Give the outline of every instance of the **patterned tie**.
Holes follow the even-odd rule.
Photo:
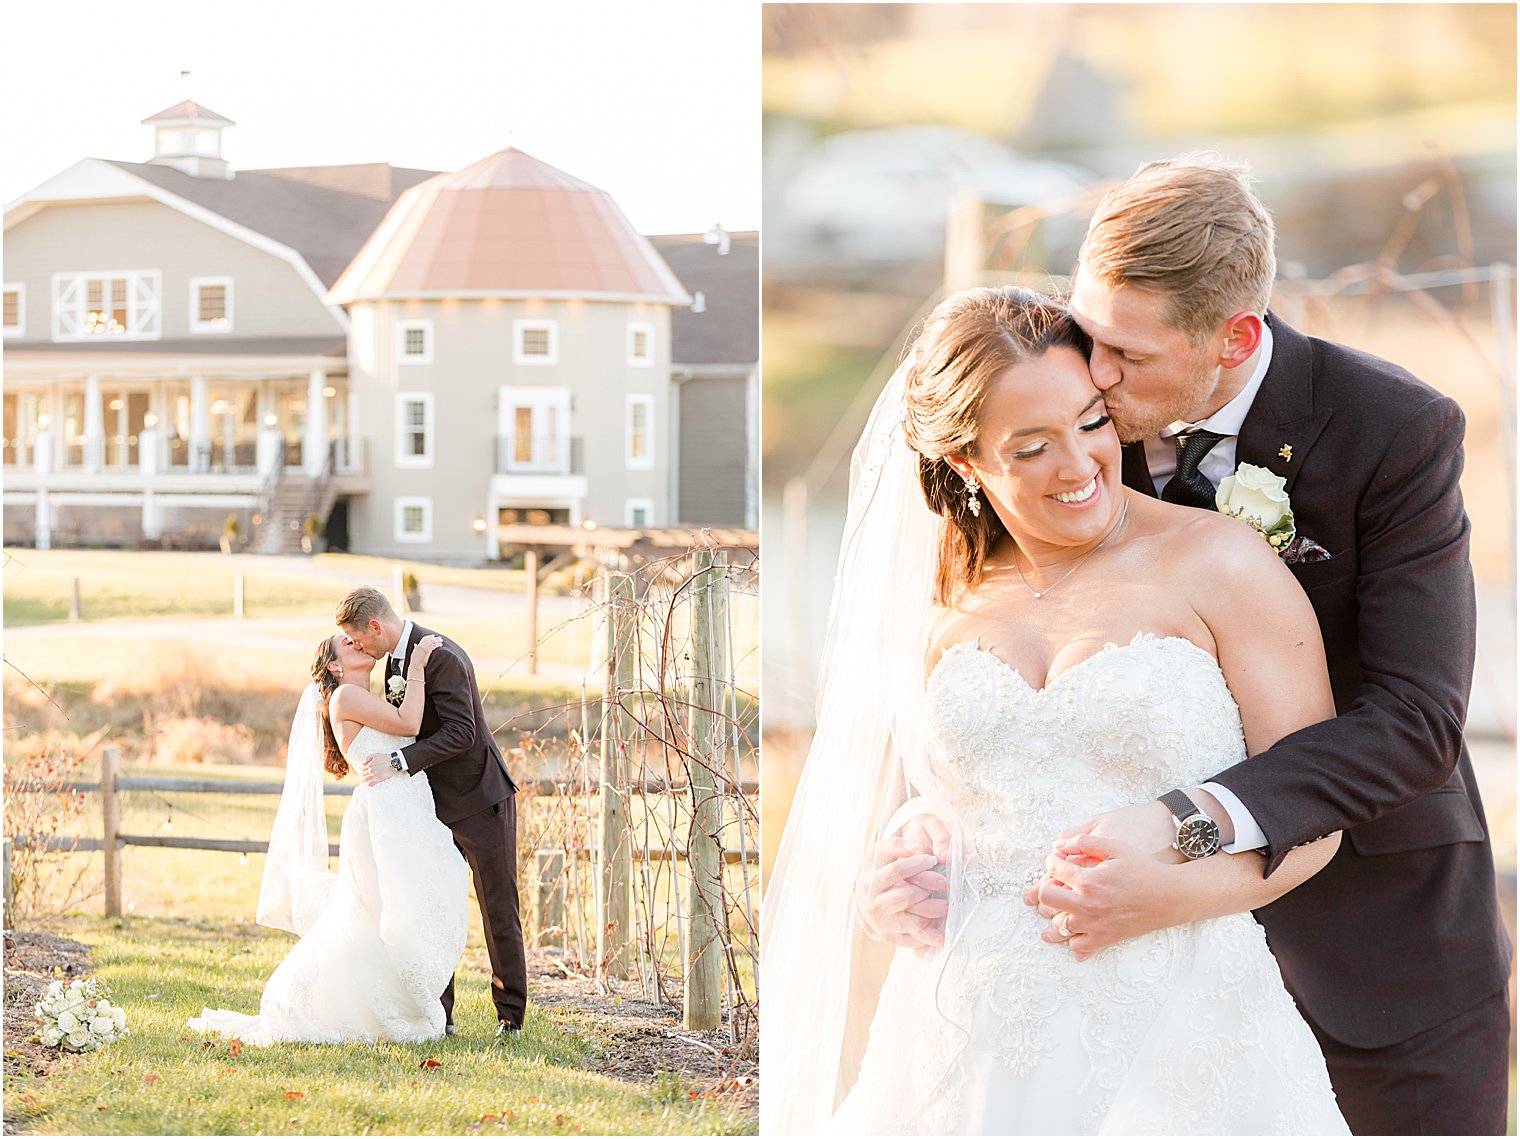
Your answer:
[[[1168,502],[1212,510],[1216,509],[1216,486],[1198,470],[1202,459],[1225,435],[1202,429],[1192,430],[1175,436],[1177,469],[1162,491],[1161,498]]]

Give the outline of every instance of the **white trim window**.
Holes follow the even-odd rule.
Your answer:
[[[431,364],[433,360],[433,322],[429,320],[410,320],[397,323],[397,359],[400,364]]]
[[[58,341],[85,341],[105,337],[127,340],[152,340],[161,337],[161,274],[156,270],[61,273],[53,275],[53,340]]]
[[[646,498],[626,499],[625,504],[624,526],[628,528],[645,528],[653,525],[653,503],[651,499]]]
[[[552,365],[558,363],[558,349],[557,322],[541,320],[516,320],[514,324],[514,363],[532,365]]]
[[[423,544],[432,542],[433,515],[431,498],[416,496],[401,496],[394,499],[394,540],[399,543]]]
[[[18,337],[25,335],[25,318],[26,314],[25,295],[25,285],[20,283],[8,283],[3,285],[3,303],[0,303],[0,329],[5,337]]]
[[[229,277],[199,277],[190,279],[190,301],[189,324],[192,333],[230,333],[233,329],[233,279]]]
[[[654,397],[647,395],[629,395],[626,402],[625,455],[627,468],[633,470],[646,470],[654,468]]]
[[[401,392],[396,394],[395,415],[396,432],[395,463],[398,468],[432,468],[434,459],[434,397],[432,392]]]
[[[654,362],[654,325],[647,322],[630,322],[628,326],[627,345],[627,362],[630,366],[651,367]]]

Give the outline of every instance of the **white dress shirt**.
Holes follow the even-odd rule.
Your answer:
[[[1182,432],[1202,428],[1225,436],[1201,460],[1198,470],[1216,486],[1235,471],[1237,436],[1259,391],[1272,357],[1272,333],[1264,321],[1261,347],[1253,374],[1240,392],[1214,414],[1194,423],[1179,421],[1165,428],[1158,437],[1145,441],[1146,458],[1158,495],[1175,471],[1176,455],[1174,437]],[[1234,840],[1220,848],[1228,853],[1259,849],[1267,845],[1266,837],[1250,811],[1233,792],[1218,783],[1208,782],[1200,787],[1214,795],[1233,825]]]
[[[395,647],[388,655],[388,659],[396,660],[399,674],[405,678],[404,662],[408,644],[413,630],[413,623],[409,618],[404,624]],[[391,754],[395,757],[399,758],[406,772],[410,770],[403,752],[398,749]],[[387,664],[387,674],[389,669]]]

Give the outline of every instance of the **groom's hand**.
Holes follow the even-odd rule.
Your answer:
[[[372,786],[400,774],[391,766],[389,753],[372,753],[364,758],[361,764],[361,773],[362,781],[365,785]]]

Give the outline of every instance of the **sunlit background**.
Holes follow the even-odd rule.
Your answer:
[[[767,5],[764,10],[764,545],[765,825],[767,856],[773,857],[811,732],[816,671],[843,518],[849,452],[914,323],[945,291],[994,280],[1061,289],[1097,195],[1145,161],[1207,148],[1250,162],[1279,227],[1279,289],[1273,307],[1298,328],[1391,358],[1461,402],[1468,416],[1466,493],[1480,597],[1480,651],[1469,731],[1511,913],[1515,863],[1514,265],[1516,258],[1515,6],[1509,5]]]

